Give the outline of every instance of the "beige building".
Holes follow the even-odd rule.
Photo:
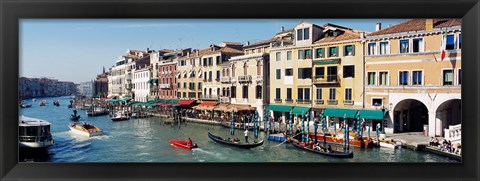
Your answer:
[[[461,50],[462,46],[461,19],[412,19],[390,27],[373,32],[367,36],[365,55],[365,63],[366,107],[376,109],[384,109],[388,111],[387,119],[384,124],[386,133],[413,132],[419,132],[424,131],[425,124],[429,136],[442,136],[449,137],[453,132],[453,136],[461,135],[461,95],[462,76],[461,71]],[[447,56],[441,61],[442,43]]]
[[[150,92],[148,98],[148,100],[158,100],[159,98],[159,76],[161,73],[161,71],[159,71],[162,58],[162,57],[165,53],[169,53],[174,51],[175,50],[163,49],[156,52],[152,52],[150,55],[150,71],[151,69],[150,76],[151,74],[150,83]]]
[[[193,50],[192,52],[188,51],[185,56],[179,57],[177,61],[177,98],[184,99],[194,100],[198,100],[202,95],[202,87],[203,81],[202,77],[203,73],[201,69],[200,63],[201,59],[200,50]]]

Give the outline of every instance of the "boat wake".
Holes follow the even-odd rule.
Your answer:
[[[109,135],[101,135],[99,136],[94,136],[89,138],[91,139],[95,139],[100,140],[109,139],[112,137]]]
[[[194,152],[198,152],[206,154],[211,155],[218,157],[223,157],[223,155],[219,153],[212,152],[204,150],[201,148],[193,148],[192,151]]]

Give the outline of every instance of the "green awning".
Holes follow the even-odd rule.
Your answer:
[[[171,101],[170,99],[168,103],[171,104],[178,104],[179,100],[177,99],[171,99]]]
[[[380,110],[359,110],[359,112],[358,113],[360,118],[375,120],[383,120],[384,117],[388,111],[383,112]]]
[[[339,64],[340,60],[341,59],[333,59],[329,60],[321,60],[313,61],[313,64],[316,65],[320,65],[335,64]]]
[[[116,99],[109,99],[111,100],[107,100],[107,102],[114,102],[112,103],[120,102],[120,100]]]
[[[158,100],[158,103],[167,103],[168,100],[166,99],[162,99]]]
[[[265,109],[268,110],[269,110],[281,112],[290,112],[290,111],[293,107],[294,106],[278,105],[270,105]]]
[[[126,98],[128,97],[122,99],[119,101],[128,101],[132,99],[130,98]]]
[[[346,115],[347,118],[355,118],[356,114],[357,114],[358,110],[353,109],[349,109],[333,108],[326,108],[324,111],[324,116],[337,117],[343,118]]]
[[[300,114],[300,115],[304,114],[308,114],[309,110],[312,108],[308,107],[295,106],[292,111],[293,114]]]

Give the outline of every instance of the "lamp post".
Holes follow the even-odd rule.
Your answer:
[[[382,107],[381,111],[382,109],[382,118],[381,122],[382,120],[381,125],[381,134],[385,134],[385,130],[383,129],[385,129],[384,122],[385,108],[386,107]]]

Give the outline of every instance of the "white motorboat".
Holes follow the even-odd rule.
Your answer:
[[[44,120],[33,118],[27,117],[23,116],[19,116],[19,148],[47,148],[53,145],[54,143],[52,136],[50,132],[50,123]]]
[[[97,136],[102,134],[102,130],[95,126],[84,122],[80,122],[82,123],[73,123],[69,125],[71,132],[79,135],[91,137],[93,136]]]

